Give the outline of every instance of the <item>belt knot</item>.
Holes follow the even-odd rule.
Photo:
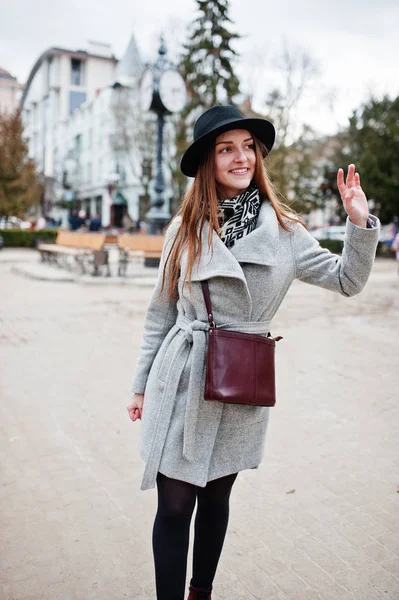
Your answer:
[[[199,320],[189,321],[187,319],[187,323],[182,323],[182,329],[184,332],[186,340],[191,344],[193,341],[194,332],[201,331],[205,333],[209,328],[209,324]]]

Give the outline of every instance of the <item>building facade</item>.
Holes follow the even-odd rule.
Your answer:
[[[20,101],[24,86],[18,82],[16,78],[12,76],[9,72],[4,69],[0,68],[0,114],[8,114],[12,113],[19,108]]]
[[[43,53],[36,62],[31,72],[21,101],[26,135],[29,141],[30,156],[34,159],[45,180],[45,212],[67,227],[69,214],[73,208],[84,210],[87,217],[100,214],[103,226],[119,227],[127,226],[140,217],[140,200],[143,196],[142,161],[146,147],[140,148],[140,133],[146,120],[152,121],[149,116],[140,117],[138,92],[143,66],[133,37],[122,59],[118,62],[112,54],[109,45],[91,43],[87,51],[74,51],[57,48],[52,48]]]

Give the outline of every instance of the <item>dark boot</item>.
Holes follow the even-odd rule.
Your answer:
[[[212,586],[211,586],[207,588],[194,588],[191,584],[189,588],[190,593],[188,597],[188,600],[211,600],[211,598]]]

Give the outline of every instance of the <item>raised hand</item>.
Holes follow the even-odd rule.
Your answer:
[[[337,175],[337,184],[345,210],[349,217],[352,223],[360,227],[366,228],[369,212],[367,199],[360,185],[360,175],[355,170],[355,165],[351,164],[348,168],[347,178],[345,184],[344,177],[344,173],[342,168],[339,169]]]

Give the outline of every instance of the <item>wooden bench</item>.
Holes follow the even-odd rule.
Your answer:
[[[117,245],[118,237],[118,235],[116,234],[111,233],[107,233],[105,241],[106,246],[107,245]]]
[[[164,236],[160,235],[123,234],[118,237],[119,258],[118,275],[125,276],[128,262],[130,258],[144,259],[147,266],[158,266],[161,257],[164,240]]]
[[[54,244],[46,243],[38,243],[37,247],[43,262],[48,262],[69,268],[68,257],[72,257],[79,266],[82,272],[85,273],[87,262],[93,267],[92,274],[97,276],[99,272],[99,267],[105,266],[107,270],[107,277],[110,273],[108,258],[108,252],[103,249],[106,239],[106,233],[88,233],[72,232],[60,230],[57,234],[56,242]]]

